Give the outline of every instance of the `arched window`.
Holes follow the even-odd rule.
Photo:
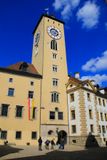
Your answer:
[[[51,102],[59,102],[59,93],[55,92],[52,92],[51,95]]]
[[[56,50],[57,50],[57,42],[54,40],[52,40],[51,43],[51,49]]]

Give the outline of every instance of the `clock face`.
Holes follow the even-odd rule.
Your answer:
[[[35,41],[34,42],[35,46],[37,46],[39,42],[40,36],[40,32],[38,32],[35,37]]]
[[[49,36],[50,36],[55,39],[57,39],[57,40],[61,38],[61,31],[58,29],[52,26],[49,26],[48,28],[48,32]]]

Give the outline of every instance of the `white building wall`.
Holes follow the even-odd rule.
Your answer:
[[[99,125],[101,128],[101,133],[99,133],[102,139],[103,141],[105,137],[106,141],[107,139],[107,121],[105,117],[105,114],[107,114],[107,100],[103,98],[99,97],[97,97],[97,109],[99,117]],[[105,126],[105,133],[103,133],[102,126]],[[104,114],[103,115],[103,120],[101,120],[101,117],[100,113]],[[101,101],[101,105],[100,105],[98,100],[100,98]],[[105,107],[103,104],[103,100],[105,100]]]
[[[90,92],[84,91],[85,103],[86,118],[87,130],[87,135],[90,131],[91,133],[90,128],[91,123],[94,127],[94,133],[92,134],[97,135],[98,134],[97,127],[97,122],[96,111],[95,106],[96,108],[95,103],[95,94]],[[92,110],[92,119],[90,119],[89,114],[89,110]],[[87,98],[87,93],[90,93],[90,102]]]
[[[75,136],[73,135],[78,136],[82,135],[81,134],[80,121],[80,117],[79,102],[79,93],[80,92],[76,91],[74,93],[74,100],[72,103],[70,100],[70,95],[71,93],[68,94],[68,103],[69,117],[69,135],[71,136]],[[75,110],[75,116],[76,116],[75,120],[72,120],[71,117],[71,110]],[[72,125],[76,125],[76,133],[72,133],[72,128],[71,127]]]
[[[95,94],[97,93],[91,92],[92,88],[91,87],[89,88],[86,86],[87,89],[90,89],[90,91],[84,89],[84,97],[83,101],[85,108],[86,124],[87,131],[87,135],[91,132],[90,125],[93,125],[94,132],[92,134],[96,136],[100,136],[102,139],[102,141],[105,145],[105,141],[107,141],[107,118],[105,118],[105,113],[107,117],[107,98],[100,98],[102,97]],[[70,91],[72,92],[68,94],[68,102],[69,118],[69,135],[72,136],[82,136],[81,129],[81,124],[80,101],[79,90],[74,90],[76,91]],[[75,120],[72,120],[71,117],[71,110],[75,110],[75,114],[76,116]],[[72,133],[72,125],[76,125],[76,133]],[[71,94],[74,93],[74,101],[71,102],[70,99],[70,94]],[[93,111],[92,112],[92,119],[90,119],[89,114],[89,110]],[[90,102],[87,97],[87,93],[91,94],[90,95]],[[103,133],[102,126],[106,127],[105,128],[105,133]],[[99,105],[98,97],[99,98],[101,99],[101,105]],[[102,122],[101,117],[100,113],[103,113],[103,120]],[[98,124],[101,128],[101,134],[99,131]],[[105,107],[103,104],[103,100],[105,100]],[[74,87],[75,86],[72,86],[72,90]],[[99,114],[99,119],[98,117]]]

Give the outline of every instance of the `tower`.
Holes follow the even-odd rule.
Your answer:
[[[41,90],[40,96],[41,94],[40,111],[41,109],[40,120],[41,124],[40,129],[40,135],[45,138],[49,137],[53,137],[59,135],[59,137],[62,136],[66,139],[68,132],[68,120],[67,99],[66,90],[67,76],[67,72],[66,55],[65,46],[64,27],[64,23],[54,17],[52,17],[47,15],[43,15],[40,19],[37,25],[34,30],[33,34],[34,34],[33,46],[32,57],[32,63],[43,77],[41,81],[41,86],[40,90]]]

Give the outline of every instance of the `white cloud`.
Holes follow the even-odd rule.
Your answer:
[[[62,8],[65,4],[65,2],[66,0],[61,1],[63,0],[55,0],[55,3],[54,1],[53,5],[56,11],[57,10],[58,10]]]
[[[61,14],[64,19],[69,19],[69,17],[70,17],[72,13],[71,14],[71,9],[70,5],[66,5],[62,11]]]
[[[79,9],[77,13],[77,17],[78,21],[82,21],[82,26],[89,29],[95,27],[98,23],[99,22],[100,10],[99,6],[96,4],[94,3],[96,2],[87,1],[82,8]]]
[[[82,66],[82,70],[87,71],[95,72],[98,71],[106,70],[107,68],[107,51],[103,52],[103,53],[101,57],[93,58],[89,60]]]
[[[71,2],[72,7],[75,8],[79,5],[80,1],[81,0],[70,0]]]
[[[72,14],[72,10],[74,9],[79,5],[80,1],[81,0],[55,0],[53,4],[53,6],[56,11],[61,10],[61,14],[64,20],[65,19],[69,19],[70,18]]]
[[[85,79],[93,80],[97,83],[96,84],[102,85],[103,82],[107,82],[107,75],[106,74],[100,75],[101,74],[97,74],[93,76],[85,76],[81,77],[81,80],[87,80]]]

